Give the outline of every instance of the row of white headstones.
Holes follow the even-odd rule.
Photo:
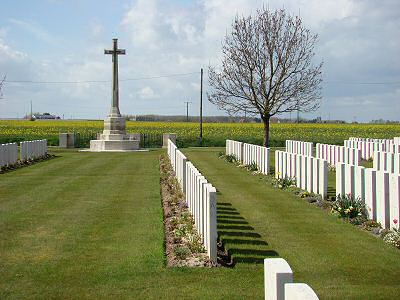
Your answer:
[[[20,161],[26,161],[39,158],[46,156],[48,150],[47,145],[47,140],[34,140],[32,141],[20,142],[20,153],[19,157]],[[0,144],[0,167],[6,166],[10,166],[15,165],[18,161],[18,143],[8,143],[6,144]]]
[[[216,190],[198,170],[177,147],[171,140],[168,140],[167,152],[176,177],[184,194],[188,208],[193,217],[196,228],[201,237],[205,249],[211,262],[217,262],[217,209]]]
[[[318,297],[310,286],[304,283],[293,283],[293,273],[287,262],[281,258],[266,258],[264,261],[264,277],[265,299],[272,300],[294,299],[311,300],[319,299]],[[239,163],[245,165],[256,164],[260,172],[264,174],[269,174],[269,148],[232,140],[226,140],[226,155],[233,155]],[[301,163],[308,165],[307,157],[292,153],[288,153],[281,151],[275,151],[276,159],[283,161],[282,156],[287,154],[294,162],[293,166],[298,159],[301,167]],[[325,167],[327,175],[327,162],[320,167]],[[308,178],[300,174],[297,178]],[[308,184],[304,179],[300,184]],[[295,172],[295,168],[288,167]],[[304,167],[299,170],[308,170]],[[319,163],[319,159],[314,161]],[[312,161],[315,158],[311,157]]]
[[[316,158],[323,159],[336,168],[336,195],[350,195],[361,200],[366,206],[368,218],[380,223],[385,228],[399,228],[400,206],[400,138],[395,138],[391,140],[352,138],[344,142],[344,146],[321,144],[316,144]],[[306,155],[308,160],[311,160],[312,150],[312,143],[299,141],[286,141],[286,151],[297,151],[302,155]],[[361,158],[366,160],[373,158],[373,168],[367,168],[360,166]],[[323,177],[327,176],[327,170],[317,175],[323,180]],[[311,192],[316,192],[311,190],[309,186],[299,186]],[[278,159],[278,173],[280,168]],[[283,176],[287,175],[287,172],[283,172]],[[310,170],[306,175],[310,175]]]
[[[275,178],[292,178],[296,186],[310,192],[321,194],[323,198],[326,197],[327,191],[328,172],[327,161],[310,156],[282,151],[275,151]],[[239,163],[245,165],[256,164],[260,172],[264,174],[269,174],[269,161],[270,149],[266,147],[250,144],[232,140],[226,140],[226,155],[233,155]],[[290,148],[291,151],[307,151],[304,153],[312,153],[312,142],[311,147],[305,144],[301,144],[301,142],[293,141],[293,147]]]
[[[320,194],[324,199],[327,195],[328,164],[336,168],[336,196],[350,194],[366,204],[367,212],[369,218],[380,223],[385,228],[399,228],[400,218],[400,138],[395,138],[391,140],[351,138],[344,142],[345,146],[322,144],[316,144],[315,158],[313,154],[313,143],[300,141],[286,140],[286,151],[275,151],[275,178],[292,178],[296,186],[309,192]],[[260,159],[260,151],[255,150],[261,146],[251,145],[236,141],[226,140],[226,154],[234,155],[238,161],[247,164],[254,162],[258,164],[270,165],[266,161]],[[373,168],[365,168],[360,166],[361,158],[366,159],[373,158]],[[265,160],[269,160],[269,149],[264,147],[267,154]]]
[[[373,220],[380,223],[384,228],[399,229],[400,207],[400,138],[395,138],[392,140],[377,140],[369,139],[353,138],[345,142],[347,146],[354,147],[360,151],[363,159],[369,159],[373,158],[373,168],[365,168],[358,165],[346,164],[340,163],[336,164],[336,195],[350,194],[357,198],[360,198],[366,205],[368,217]]]
[[[269,161],[270,149],[266,147],[236,141],[232,140],[226,140],[226,155],[233,155],[237,161],[244,165],[248,165],[255,164],[258,170],[263,174],[269,174],[269,167],[270,169]]]

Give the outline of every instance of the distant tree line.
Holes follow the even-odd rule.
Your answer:
[[[123,115],[127,120],[136,121],[159,122],[186,122],[187,120],[186,115],[163,115],[149,114],[147,115]],[[260,123],[262,122],[261,118],[254,117],[240,116],[203,116],[203,122],[208,123]],[[301,118],[285,118],[271,117],[270,122],[273,123],[323,123],[340,124],[347,122],[343,120],[324,120],[320,117],[315,118],[311,119]],[[199,116],[189,116],[189,122],[199,122]],[[378,121],[373,123],[379,123]]]
[[[391,120],[377,119],[378,120],[374,120],[370,121],[370,123],[375,124],[399,124],[400,122],[398,121]]]
[[[167,122],[186,122],[188,118],[184,115],[156,115],[150,114],[148,115],[123,115],[127,120],[142,121]],[[246,122],[253,123],[260,123],[262,119],[253,117],[229,116],[203,116],[203,122],[208,123],[242,123]],[[189,116],[188,119],[189,122],[200,122],[199,116]]]

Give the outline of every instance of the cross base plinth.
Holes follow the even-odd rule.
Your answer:
[[[125,124],[126,122],[124,117],[118,116],[119,117],[109,115],[104,121],[104,129],[103,134],[125,134],[125,128],[126,130]]]
[[[118,107],[111,107],[109,115],[109,117],[121,117],[120,111]]]
[[[139,150],[140,140],[131,139],[126,133],[125,118],[120,116],[115,116],[109,115],[104,121],[104,129],[98,140],[90,140],[90,152],[115,152],[119,151],[123,152],[128,151]]]
[[[123,152],[128,151],[139,150],[139,140],[91,140],[90,143],[90,151],[93,152],[105,152],[109,151],[112,152],[116,152],[120,151]]]

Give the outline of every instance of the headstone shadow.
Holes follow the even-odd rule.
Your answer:
[[[237,209],[233,207],[231,203],[221,203],[217,203],[217,224],[219,246],[222,260],[225,260],[225,265],[231,267],[238,263],[262,264],[264,259],[268,257],[275,257],[280,255],[275,251],[270,248],[268,242],[262,239],[262,237],[240,213]]]
[[[327,193],[328,200],[329,199],[331,199],[333,197],[334,200],[336,197],[336,189],[334,187],[330,186],[328,186]]]

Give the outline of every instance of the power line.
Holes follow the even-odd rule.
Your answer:
[[[129,79],[122,79],[119,81],[127,81],[144,80],[151,79],[166,78],[171,77],[186,76],[195,74],[199,74],[199,72],[193,72],[189,73],[173,74],[168,75],[164,75],[148,77],[133,78]]]
[[[400,85],[400,82],[353,82],[335,81],[326,81],[328,82],[323,82],[323,84],[337,84],[354,85]]]
[[[70,81],[45,81],[23,80],[8,80],[6,79],[2,82],[7,83],[19,83],[42,84],[75,84],[98,83],[110,83],[112,80],[92,80]],[[129,78],[119,80],[120,82],[129,81],[148,80],[155,79],[176,77],[193,75],[195,74],[199,74],[199,72],[190,72],[188,73],[182,73],[162,75],[145,77]],[[337,81],[327,81],[321,83],[326,84],[333,84],[354,85],[400,85],[400,82],[359,82]]]
[[[42,84],[72,84],[91,83],[110,83],[111,81],[70,81],[40,81],[22,80],[8,80],[4,82],[7,83],[23,83]]]
[[[96,80],[74,81],[43,81],[23,80],[5,80],[4,83],[21,83],[42,84],[76,84],[97,83],[109,83],[112,81],[110,80]],[[187,76],[195,74],[197,74],[200,72],[192,72],[188,73],[184,73],[172,74],[155,76],[147,77],[129,78],[125,79],[121,79],[118,81],[132,81],[145,80],[154,79],[167,78],[174,77]]]

